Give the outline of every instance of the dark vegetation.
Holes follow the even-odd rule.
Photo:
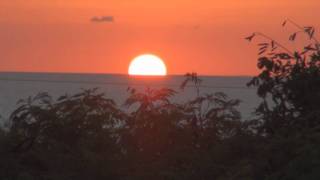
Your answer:
[[[223,93],[202,94],[200,90],[201,81],[195,73],[186,75],[186,81],[182,82],[181,90],[189,83],[193,83],[198,97],[183,104],[172,103],[169,99],[178,92],[171,89],[146,89],[143,93],[131,88],[128,89],[130,96],[124,104],[132,109],[129,113],[122,110],[110,99],[96,89],[86,90],[81,93],[70,96],[66,95],[54,100],[46,92],[19,102],[20,106],[11,114],[9,129],[0,131],[0,179],[19,180],[43,179],[54,180],[75,179],[79,180],[86,179],[139,179],[180,180],[196,179],[207,180],[211,179],[226,180],[293,180],[297,179],[312,180],[320,180],[320,44],[314,36],[314,28],[297,26],[300,30],[289,37],[293,42],[301,32],[310,39],[310,43],[300,51],[290,51],[278,42],[261,33],[255,33],[245,39],[250,41],[258,37],[266,39],[259,44],[260,49],[258,63],[258,68],[262,71],[247,84],[257,87],[257,92],[263,102],[255,109],[256,118],[244,122],[236,108],[240,101],[230,99]],[[295,23],[288,20],[284,24]]]

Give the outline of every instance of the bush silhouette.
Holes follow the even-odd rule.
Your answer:
[[[268,142],[265,150],[267,165],[270,170],[270,179],[320,179],[320,174],[316,173],[320,168],[320,148],[319,150],[320,121],[320,46],[319,42],[314,35],[315,29],[312,27],[301,27],[288,18],[283,24],[283,26],[291,22],[299,30],[289,36],[289,41],[295,41],[300,35],[304,34],[311,42],[300,51],[292,51],[286,48],[278,42],[260,33],[255,33],[246,39],[252,41],[254,37],[261,36],[267,39],[267,42],[263,42],[259,44],[260,48],[258,63],[258,68],[262,71],[259,75],[253,78],[247,85],[258,87],[258,94],[263,100],[255,112],[259,117],[254,124],[259,124],[257,130]]]

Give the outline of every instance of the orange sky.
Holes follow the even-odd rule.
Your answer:
[[[70,72],[101,73],[127,73],[128,64],[135,56],[145,53],[155,53],[164,59],[170,74],[183,74],[187,72],[194,71],[204,75],[251,75],[256,73],[256,47],[247,43],[243,38],[254,31],[261,31],[283,41],[287,39],[286,32],[291,32],[295,29],[289,27],[284,30],[280,25],[285,18],[290,18],[302,25],[313,25],[320,28],[318,20],[320,0],[191,0],[38,0],[0,0],[0,71]],[[95,23],[89,20],[95,16],[114,16],[114,22]]]

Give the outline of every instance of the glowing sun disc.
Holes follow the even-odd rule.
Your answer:
[[[167,75],[167,71],[166,66],[161,58],[158,57],[154,55],[148,54],[144,54],[146,55],[141,55],[133,59],[129,66],[128,73],[130,75],[149,76],[163,76]]]

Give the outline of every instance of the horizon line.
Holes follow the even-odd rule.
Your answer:
[[[123,73],[119,73],[95,72],[69,72],[51,71],[0,71],[0,73],[17,73],[36,74],[58,74],[77,75],[115,75],[126,76],[130,76],[129,74]],[[204,74],[196,73],[201,77],[252,77],[256,75],[224,75],[216,74],[218,75],[210,74]],[[160,76],[158,77],[174,76],[183,76],[189,72],[187,72],[183,74],[177,74],[179,73],[173,74],[168,74],[164,76]],[[157,77],[158,76],[151,76],[153,77]],[[148,75],[144,76],[147,77],[147,76]]]

